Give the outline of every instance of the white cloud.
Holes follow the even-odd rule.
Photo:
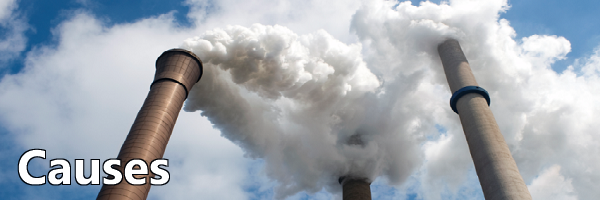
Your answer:
[[[13,12],[13,10],[15,10],[17,6],[16,3],[18,2],[15,0],[3,0],[1,1],[0,2],[0,20],[4,21],[5,20],[10,17]]]
[[[29,28],[29,26],[21,15],[17,10],[18,6],[16,0],[1,0],[0,3],[0,62],[5,62],[13,59],[19,55],[23,50],[25,50],[27,39],[24,34]],[[0,67],[6,67],[5,64],[1,64]]]
[[[533,36],[526,37],[522,39],[523,41],[522,47],[524,56],[528,59],[531,64],[535,66],[545,66],[550,67],[550,64],[557,60],[561,60],[566,58],[567,53],[571,51],[570,42],[563,37],[552,36],[542,35],[531,35]]]
[[[533,199],[541,199],[570,200],[574,200],[578,199],[576,195],[574,195],[574,189],[571,183],[573,181],[570,179],[566,179],[560,172],[562,166],[554,165],[549,168],[541,172],[541,174],[535,179],[532,182],[528,187]]]
[[[589,79],[598,79],[598,75],[600,74],[600,46],[596,47],[593,54],[588,58],[581,59],[576,61],[576,65],[582,62],[581,66],[578,66],[580,73],[579,74],[584,76]]]

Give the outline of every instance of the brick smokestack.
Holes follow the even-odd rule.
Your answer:
[[[486,200],[501,200],[512,199],[525,200],[532,198],[520,174],[516,164],[504,139],[489,107],[490,101],[489,94],[483,88],[479,87],[473,75],[468,62],[457,40],[449,39],[439,45],[438,50],[441,59],[448,83],[453,94],[451,101],[451,108],[459,115],[478,177]]]
[[[361,178],[349,176],[344,176],[339,178],[338,182],[342,185],[343,195],[343,200],[371,200],[371,193],[370,186],[371,182],[366,178]]]
[[[202,74],[202,64],[200,60],[196,55],[189,51],[181,49],[173,49],[164,52],[156,61],[156,71],[154,80],[150,87],[149,93],[133,124],[131,129],[117,157],[121,160],[121,166],[116,168],[123,174],[123,169],[128,161],[135,158],[142,159],[147,163],[148,167],[153,160],[163,158],[164,153],[179,113],[188,94],[194,84],[199,81]],[[119,185],[104,185],[98,195],[97,199],[109,199],[113,200],[118,199],[146,199],[150,188],[150,177],[155,176],[151,173],[148,175],[135,175],[136,178],[147,177],[146,184],[138,186],[131,185],[123,178]]]

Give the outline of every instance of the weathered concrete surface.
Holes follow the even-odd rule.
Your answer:
[[[484,97],[479,94],[471,93],[459,99],[457,103],[457,108],[470,151],[483,192],[486,200],[525,200],[532,198],[519,172],[516,164],[503,137],[492,113]],[[469,66],[468,62],[457,40],[449,39],[439,45],[438,50],[450,88],[452,93],[466,86],[478,86]]]
[[[123,169],[128,161],[135,158],[144,160],[149,168],[152,161],[163,157],[165,150],[178,116],[188,92],[192,87],[200,78],[202,74],[202,65],[200,60],[192,53],[188,51],[177,49],[166,51],[157,59],[156,66],[156,72],[154,81],[151,85],[150,91],[142,107],[137,116],[117,158],[121,160],[121,167],[116,168],[123,174]],[[146,184],[138,186],[129,184],[124,178],[120,184],[110,186],[104,185],[98,195],[97,199],[106,199],[117,200],[124,199],[128,200],[133,199],[146,199],[150,188],[150,178],[155,176],[151,173],[147,175],[135,175],[136,178],[147,177]]]

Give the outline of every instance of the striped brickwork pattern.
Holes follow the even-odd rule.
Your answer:
[[[186,98],[188,92],[199,79],[202,73],[200,60],[192,53],[184,50],[175,49],[164,52],[157,60],[156,65],[156,72],[154,81],[151,85],[150,91],[141,109],[138,114],[126,139],[122,146],[117,158],[121,160],[121,167],[116,168],[123,173],[123,169],[128,161],[135,158],[144,160],[149,168],[150,164],[153,160],[163,158],[164,153],[179,113]],[[135,175],[136,178],[147,177],[147,184],[138,186],[130,185],[123,176],[123,181],[119,184],[110,186],[105,184],[98,195],[97,199],[122,199],[127,200],[136,199],[146,199],[150,188],[150,177],[155,176],[151,173],[148,175]]]

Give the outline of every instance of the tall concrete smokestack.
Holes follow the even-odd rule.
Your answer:
[[[156,61],[156,73],[148,95],[134,122],[130,131],[119,153],[118,157],[121,161],[121,167],[116,168],[123,174],[123,168],[128,161],[135,158],[144,160],[149,166],[153,160],[162,158],[166,147],[179,113],[186,98],[193,85],[200,80],[202,73],[202,64],[199,58],[191,52],[181,49],[173,49],[164,52]],[[151,173],[148,175],[137,175],[134,177],[139,178],[147,177],[146,185],[137,186],[131,185],[123,178],[121,183],[116,185],[104,185],[98,195],[97,199],[146,199],[151,186],[148,180],[155,175]]]
[[[441,59],[448,83],[453,94],[450,102],[452,110],[459,114],[459,115],[480,183],[486,200],[496,200],[517,199],[522,200],[531,199],[531,196],[518,170],[517,166],[503,137],[492,113],[489,107],[490,101],[489,94],[483,88],[479,87],[471,71],[470,67],[458,41],[453,39],[449,39],[439,45],[438,50]]]

